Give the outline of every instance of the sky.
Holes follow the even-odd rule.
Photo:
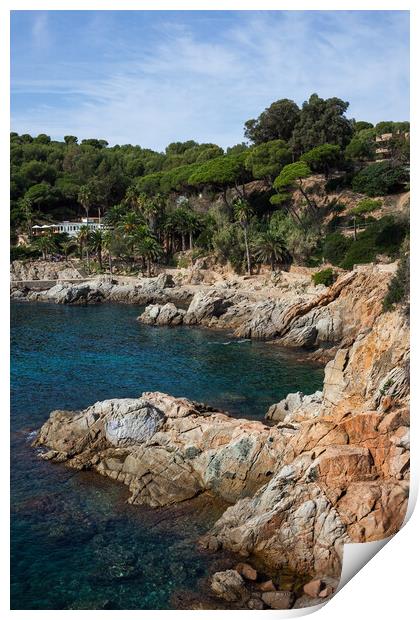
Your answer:
[[[243,141],[243,125],[246,120],[256,117],[275,100],[289,97],[300,105],[314,92],[324,98],[335,96],[350,102],[347,116],[376,123],[381,120],[409,120],[409,13],[405,11],[13,11],[11,15],[11,129],[19,133],[46,133],[56,140],[70,134],[81,138],[104,138],[111,144],[136,144],[161,151],[171,142],[191,139],[218,144],[225,148]]]

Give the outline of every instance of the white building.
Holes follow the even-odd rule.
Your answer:
[[[100,222],[98,218],[82,218],[82,221],[65,221],[54,224],[41,226],[37,225],[33,226],[32,229],[34,236],[39,236],[45,234],[50,231],[54,233],[60,233],[69,235],[71,237],[76,237],[82,227],[88,226],[91,231],[103,229],[104,225]]]

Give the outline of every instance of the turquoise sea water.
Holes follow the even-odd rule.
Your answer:
[[[264,343],[233,340],[225,333],[193,328],[156,328],[143,325],[135,320],[140,311],[138,307],[119,305],[80,307],[40,304],[14,303],[12,307],[11,366],[12,393],[11,438],[12,460],[11,609],[75,609],[79,608],[148,609],[167,609],[179,605],[179,591],[197,590],[215,558],[198,550],[194,542],[223,511],[224,505],[197,499],[168,510],[155,510],[126,505],[126,488],[90,472],[75,472],[39,459],[30,444],[35,429],[39,428],[53,408],[78,409],[107,398],[140,396],[141,392],[157,390],[206,402],[240,417],[262,419],[269,405],[293,391],[312,392],[322,386],[323,370],[319,366],[302,362],[298,355]]]

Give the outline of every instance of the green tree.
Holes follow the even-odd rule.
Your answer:
[[[133,211],[130,211],[125,213],[122,217],[119,222],[118,228],[124,233],[122,234],[128,235],[133,234],[137,230],[139,226],[144,226],[144,219],[142,215]]]
[[[298,122],[300,117],[300,110],[296,103],[289,99],[282,99],[274,102],[260,114],[258,118],[246,121],[244,130],[244,134],[247,139],[256,144],[260,144],[266,142],[279,139],[289,141]]]
[[[384,161],[372,164],[358,172],[353,179],[352,188],[355,192],[363,193],[371,197],[380,196],[397,192],[403,190],[409,178],[408,172],[405,166],[396,166],[390,161]]]
[[[22,218],[25,223],[27,233],[30,240],[32,239],[32,229],[34,212],[33,207],[33,203],[29,196],[25,196],[18,201],[18,206],[19,210],[22,215]]]
[[[251,206],[248,201],[241,197],[240,198],[236,198],[233,204],[235,218],[242,228],[244,237],[245,251],[247,267],[247,273],[251,276],[251,260],[248,236],[248,232],[250,221],[253,211]]]
[[[92,185],[88,184],[86,185],[82,185],[79,190],[78,195],[78,200],[81,205],[85,211],[87,220],[89,217],[89,212],[94,203],[94,197]]]
[[[251,179],[250,175],[245,166],[246,153],[241,153],[238,155],[227,155],[222,157],[218,157],[203,164],[191,175],[188,182],[191,185],[198,188],[208,186],[222,193],[223,202],[231,213],[232,207],[227,198],[227,189],[234,186],[236,191],[237,196],[245,197],[245,183]]]
[[[325,99],[320,98],[317,94],[312,94],[309,99],[303,103],[299,119],[293,131],[291,142],[291,146],[295,156],[299,156],[315,147],[326,143],[338,145],[340,149],[344,149],[351,139],[354,131],[352,121],[345,116],[349,103],[342,100],[336,97]]]
[[[304,161],[310,167],[313,172],[322,172],[327,180],[332,169],[339,164],[341,157],[340,147],[337,145],[327,144],[323,144],[312,149],[301,156],[301,161]]]
[[[252,176],[256,179],[265,179],[271,184],[280,172],[283,166],[291,162],[291,152],[284,140],[279,139],[257,145],[248,151],[245,161],[245,167],[252,172]]]
[[[80,227],[80,229],[77,235],[77,240],[79,245],[81,258],[83,257],[83,250],[85,250],[88,271],[90,271],[90,256],[89,249],[90,245],[91,231],[89,226],[85,225]]]
[[[291,261],[291,257],[284,240],[280,235],[269,229],[268,231],[261,233],[256,239],[253,245],[254,256],[258,262],[269,263],[273,272],[278,264],[289,264]]]
[[[294,163],[286,165],[274,182],[274,188],[280,192],[286,190],[291,191],[298,189],[304,198],[312,213],[314,216],[316,213],[316,206],[309,196],[303,185],[303,179],[309,177],[311,173],[310,169],[306,163],[302,161],[299,161]]]
[[[116,239],[116,232],[110,228],[104,230],[103,237],[102,245],[104,250],[108,253],[108,257],[109,271],[111,275],[113,272],[113,254],[117,248],[118,242]]]
[[[374,127],[374,125],[372,123],[364,121],[358,121],[354,123],[354,130],[356,134],[362,130],[375,128]]]
[[[70,238],[65,240],[60,243],[60,247],[66,259],[67,259],[69,255],[75,248],[77,244],[75,243],[74,239]]]
[[[51,140],[50,136],[49,136],[44,133],[40,134],[34,139],[34,143],[35,142],[42,144],[48,144],[52,141]]]
[[[162,255],[163,251],[162,247],[154,236],[150,234],[140,232],[136,237],[135,243],[135,247],[139,254],[146,260],[147,266],[147,272],[149,278],[152,274],[152,263],[159,259]]]
[[[49,254],[53,254],[57,249],[57,245],[55,239],[53,235],[48,233],[39,237],[33,241],[33,245],[42,253],[43,260],[47,260]]]
[[[102,259],[102,255],[104,240],[104,234],[101,229],[96,229],[91,232],[89,239],[89,245],[91,250],[96,254],[100,270],[102,271],[103,267]]]
[[[150,196],[152,196],[159,193],[162,174],[161,172],[155,172],[139,178],[136,183],[136,187],[139,194],[144,193]]]
[[[366,128],[357,132],[353,137],[345,149],[345,153],[348,158],[358,161],[367,161],[375,159],[376,147],[375,139],[376,135],[375,129],[371,128]]]

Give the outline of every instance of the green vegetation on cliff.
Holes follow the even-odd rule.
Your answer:
[[[150,270],[153,262],[174,263],[177,252],[191,250],[195,256],[212,252],[220,262],[230,262],[238,272],[251,271],[259,264],[269,264],[272,269],[289,264],[292,260],[311,265],[320,264],[323,258],[348,269],[353,262],[374,261],[376,254],[397,255],[407,227],[396,218],[371,222],[366,215],[381,205],[367,197],[350,212],[364,229],[354,240],[336,231],[337,227],[351,227],[351,221],[340,213],[340,202],[329,194],[349,188],[370,197],[402,191],[406,188],[409,174],[409,124],[381,122],[375,126],[346,117],[348,103],[337,98],[323,99],[314,93],[301,107],[287,98],[274,102],[256,118],[245,122],[245,138],[250,141],[224,149],[215,144],[192,141],[170,143],[162,153],[129,144],[110,146],[104,139],[79,139],[68,134],[61,143],[44,134],[33,137],[11,133],[11,208],[12,257],[77,253],[85,258],[91,269],[104,269],[103,256],[122,262],[130,269],[139,263]],[[46,240],[31,240],[32,226],[83,216],[101,216],[108,228],[93,236],[85,229],[73,243],[63,236],[50,234]],[[376,161],[386,151],[386,161]],[[377,140],[383,148],[378,156]]]

